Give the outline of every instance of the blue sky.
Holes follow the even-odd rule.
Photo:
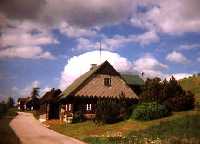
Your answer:
[[[178,1],[168,0],[164,1],[160,0],[109,0],[90,0],[86,4],[79,0],[59,0],[55,1],[51,0],[23,0],[20,4],[15,1],[8,0],[0,5],[0,101],[8,96],[12,96],[16,98],[29,95],[32,87],[37,86],[41,87],[41,94],[53,87],[64,89],[76,78],[80,75],[89,70],[91,64],[95,63],[99,64],[107,59],[119,72],[127,72],[137,74],[144,72],[146,77],[153,77],[158,76],[162,78],[167,78],[173,75],[178,79],[200,72],[200,2],[197,0],[189,0]],[[102,48],[101,59],[99,54],[100,41]],[[9,4],[12,8],[7,7]]]

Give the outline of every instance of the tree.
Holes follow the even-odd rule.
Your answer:
[[[34,88],[33,87],[31,94],[31,100],[27,103],[27,107],[32,110],[36,110],[39,109],[40,105],[39,100],[38,96],[39,98],[39,89],[41,88],[36,88],[38,87]]]
[[[14,106],[14,99],[12,97],[8,97],[7,101],[6,105],[7,103],[8,108],[10,108]]]
[[[31,97],[34,98],[40,97],[39,96],[39,89],[41,88],[35,87],[37,88],[33,88],[31,93]]]
[[[146,80],[142,94],[140,95],[141,99],[141,102],[155,102],[155,101],[160,104],[164,104],[168,108],[173,111],[178,111],[192,109],[194,106],[194,96],[191,92],[185,91],[183,90],[181,86],[176,79],[172,76],[168,82],[166,79],[162,82],[161,81],[159,78],[149,79]]]
[[[149,102],[158,101],[158,103],[161,99],[162,90],[161,79],[159,78],[155,78],[153,79],[147,79],[145,82],[145,86],[144,84],[143,90],[140,96],[142,102]]]

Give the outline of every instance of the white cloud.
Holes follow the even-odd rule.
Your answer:
[[[12,48],[8,48],[0,50],[0,58],[15,58],[32,59],[55,59],[55,57],[49,52],[45,52],[39,47],[11,47]]]
[[[100,64],[100,56],[99,51],[90,51],[92,52],[87,52],[78,56],[75,56],[69,59],[68,60],[67,64],[66,64],[62,73],[61,72],[60,84],[60,88],[63,90],[65,88],[76,79],[76,78],[84,73],[90,69],[91,64]],[[103,63],[106,59],[107,60],[119,71],[129,71],[131,68],[131,62],[126,58],[120,56],[119,54],[107,51],[102,51],[101,63],[102,61]]]
[[[102,44],[102,49],[109,50],[113,50],[122,47],[126,44],[131,43],[139,43],[141,45],[147,45],[151,43],[158,42],[159,40],[159,39],[158,35],[154,32],[149,31],[142,34],[136,35],[130,35],[126,37],[121,35],[115,35],[111,38],[104,36],[101,42]],[[99,49],[100,45],[99,42],[93,42],[86,38],[82,38],[82,37],[77,40],[78,42],[77,49],[80,50],[90,50]]]
[[[62,21],[66,21],[68,23],[73,26],[84,27],[102,26],[103,25],[117,23],[127,19],[131,12],[132,6],[132,0],[108,0],[110,1],[104,0],[89,0],[85,3],[82,2],[82,0],[46,0],[46,4],[41,13],[40,17],[41,21],[43,21],[51,23],[58,23]]]
[[[2,30],[1,41],[1,46],[4,47],[9,47],[28,46],[37,46],[51,44],[57,44],[59,43],[47,29],[41,25],[40,25],[37,23],[35,23],[28,21],[21,22],[17,21],[10,21],[10,23],[9,23],[12,27],[10,28],[8,27]]]
[[[40,89],[40,93],[42,97],[46,92],[47,92],[51,90],[52,88],[48,86],[47,86],[42,89]]]
[[[133,62],[133,70],[139,72],[139,73],[144,72],[146,78],[147,77],[163,77],[166,75],[162,72],[168,68],[168,66],[158,61],[156,58],[149,54],[145,54],[144,56],[137,59]]]
[[[166,58],[168,61],[182,64],[186,64],[190,61],[181,53],[176,51],[174,51],[170,53],[166,56]]]
[[[31,96],[31,94],[32,88],[36,87],[40,87],[41,84],[40,83],[38,80],[33,81],[30,85],[28,85],[22,89],[16,88],[18,87],[13,87],[13,90],[17,92],[15,93],[18,93],[20,97],[26,97],[24,96],[28,97],[26,96]]]
[[[28,21],[21,22],[17,21],[10,21],[11,27],[7,27],[7,28],[2,30],[2,34],[0,38],[0,43],[1,41],[0,48],[0,58],[10,58],[39,59],[52,59],[56,58],[49,52],[43,50],[41,46],[44,45],[53,44],[57,44],[59,43],[47,29],[40,25],[39,24]]]
[[[134,26],[138,26],[147,28],[148,29],[155,29],[158,31],[171,34],[181,34],[187,32],[199,32],[200,30],[200,14],[199,16],[200,10],[199,8],[200,2],[199,0],[189,0],[191,1],[185,0],[179,1],[169,0],[165,1],[161,0],[152,1],[154,0],[151,1],[146,1],[143,3],[139,3],[139,5],[146,7],[147,11],[145,12],[135,12],[131,21]]]
[[[197,49],[195,48],[200,48],[200,44],[184,44],[180,46],[180,49],[186,50]]]
[[[173,74],[166,76],[166,79],[169,80],[172,76],[177,80],[178,80],[192,76],[192,74],[188,73],[176,73],[174,74]]]
[[[151,43],[158,42],[159,40],[159,38],[155,31],[149,31],[147,32],[146,32],[143,34],[136,36],[135,41],[141,44],[142,45],[147,45]]]
[[[89,29],[84,28],[80,28],[75,26],[71,26],[65,22],[63,22],[60,26],[59,28],[60,32],[66,35],[71,38],[84,37],[91,37],[96,35],[96,33],[97,35],[96,30],[89,28],[91,29],[87,28]]]

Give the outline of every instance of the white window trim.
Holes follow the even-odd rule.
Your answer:
[[[92,109],[92,104],[88,104],[87,103],[86,108],[87,111],[91,111]]]
[[[73,105],[69,104],[68,109],[68,111],[71,111],[72,106]]]
[[[72,104],[66,104],[66,111],[71,111],[72,109]]]

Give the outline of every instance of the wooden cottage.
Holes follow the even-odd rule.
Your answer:
[[[35,110],[39,110],[40,106],[39,102],[39,98],[37,97],[29,97],[26,103],[26,110],[31,110],[29,111]]]
[[[23,111],[27,109],[26,103],[27,103],[30,98],[31,97],[27,97],[25,98],[18,98],[17,103],[18,110],[22,110]]]
[[[111,99],[119,99],[123,95],[127,102],[127,103],[132,104],[137,102],[138,101],[138,97],[135,93],[123,78],[112,66],[108,61],[105,61],[105,62],[98,66],[96,65],[92,65],[91,69],[87,72],[74,81],[73,83],[64,90],[59,99],[59,101],[62,105],[61,112],[61,119],[62,117],[62,113],[66,114],[65,115],[64,118],[72,117],[73,119],[73,114],[78,111],[81,111],[86,119],[90,119],[95,118],[97,101],[102,99],[106,100],[106,99],[110,100]]]
[[[122,77],[126,82],[132,89],[137,95],[140,95],[141,91],[142,93],[142,88],[144,85],[144,81],[139,75],[125,74],[121,74]]]
[[[51,119],[58,119],[59,117],[59,105],[57,101],[58,97],[61,93],[61,90],[59,89],[53,89],[55,88],[52,89],[44,94],[40,99],[40,107],[39,111],[40,115],[40,120],[43,121]]]

